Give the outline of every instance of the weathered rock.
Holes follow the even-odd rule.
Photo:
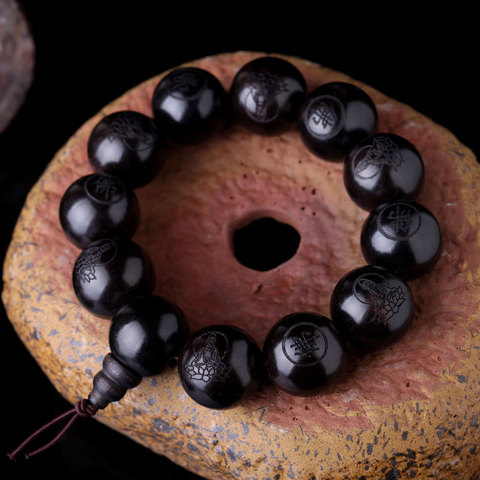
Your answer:
[[[33,80],[35,56],[35,45],[25,17],[18,3],[14,0],[0,0],[0,132],[4,131],[15,116],[22,105]]]
[[[384,350],[363,356],[342,383],[324,394],[308,398],[293,397],[267,386],[240,406],[224,411],[209,410],[194,403],[182,390],[175,368],[148,379],[96,415],[97,420],[208,479],[288,479],[473,478],[480,473],[480,437],[479,416],[480,370],[479,313],[480,250],[478,206],[480,198],[480,170],[471,151],[445,129],[406,106],[342,74],[298,58],[286,57],[301,69],[310,89],[329,80],[352,81],[370,93],[379,111],[379,130],[404,136],[418,148],[426,165],[426,182],[419,200],[438,217],[444,236],[443,254],[432,272],[411,284],[417,306],[413,327],[398,343]],[[142,209],[142,222],[134,239],[151,253],[157,273],[157,292],[178,304],[190,320],[192,329],[219,322],[243,326],[261,344],[270,326],[288,312],[311,309],[327,315],[331,291],[344,273],[365,263],[359,248],[360,229],[367,214],[352,203],[343,187],[342,164],[327,162],[309,155],[295,130],[276,137],[255,137],[235,124],[222,134],[198,146],[172,147],[165,168],[153,183],[137,191]],[[108,350],[108,321],[91,316],[78,304],[71,287],[71,270],[79,250],[68,242],[58,222],[58,205],[63,192],[74,179],[91,172],[86,156],[86,142],[92,127],[107,113],[127,108],[151,115],[150,97],[161,75],[130,90],[85,123],[59,151],[29,195],[14,233],[5,264],[3,301],[15,330],[59,392],[72,403],[89,395],[92,380]],[[302,238],[296,256],[273,270],[261,272],[246,268],[232,254],[231,232],[261,216],[270,216],[296,227]],[[241,52],[204,58],[190,64],[211,70],[228,89],[236,70],[259,53]]]

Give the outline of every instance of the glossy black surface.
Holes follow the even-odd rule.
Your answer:
[[[192,335],[179,358],[178,369],[182,384],[187,394],[197,402],[202,405],[210,408],[221,409],[232,406],[256,390],[259,384],[262,372],[261,367],[261,353],[260,349],[247,333],[233,326],[216,325],[204,328]]]
[[[84,248],[93,241],[103,238],[117,236],[129,238],[134,234],[138,226],[140,217],[140,210],[138,200],[133,189],[116,177],[102,174],[92,174],[80,178],[69,186],[62,197],[59,209],[59,217],[63,230],[70,241],[80,248]]]
[[[230,89],[232,108],[237,121],[250,130],[258,134],[271,135],[278,134],[290,129],[298,119],[299,110],[305,98],[307,88],[305,80],[300,71],[292,63],[280,58],[267,56],[255,59],[242,67],[235,76]]]
[[[364,258],[368,264],[382,266],[405,279],[411,279],[416,278],[424,274],[434,266],[440,256],[442,240],[441,230],[438,222],[433,213],[420,204],[412,200],[399,200],[381,205],[371,212],[363,224],[361,235],[361,247]]]
[[[95,171],[117,176],[135,188],[143,186],[152,180],[163,165],[165,157],[164,140],[160,135],[153,120],[145,115],[134,111],[119,111],[106,116],[94,127],[89,138],[87,147],[89,160]]]
[[[404,280],[379,266],[362,266],[348,273],[338,282],[332,294],[330,306],[331,318],[342,335],[348,342],[364,350],[372,350],[386,346],[397,340],[406,333],[412,323],[414,312],[414,302],[410,288]]]
[[[182,144],[192,144],[203,140],[223,127],[229,116],[228,96],[218,79],[209,72],[200,68],[185,67],[174,70],[161,80],[155,88],[152,99],[152,109],[159,128],[170,140]]]
[[[392,201],[398,198],[406,198],[415,199],[419,193],[424,183],[424,166],[422,158],[414,145],[403,137],[388,133],[379,133],[368,137],[355,145],[348,155],[344,165],[344,181],[345,187],[352,200],[359,206],[369,212],[382,203]]]
[[[317,394],[343,377],[346,371],[348,360],[343,340],[339,335],[330,319],[319,314],[308,312],[300,312],[288,315],[276,323],[272,328],[266,338],[263,349],[264,363],[269,377],[277,387],[291,394],[303,396]]]
[[[189,328],[186,318],[177,306],[158,296],[151,295],[134,298],[124,305],[114,314],[109,333],[109,341],[112,354],[122,363],[130,369],[144,377],[156,375],[162,372],[167,362],[178,354],[188,338]]]
[[[98,240],[90,244],[80,253],[75,263],[72,276],[74,290],[80,303],[90,312],[98,316],[107,318],[113,316],[114,312],[133,297],[144,294],[149,294],[153,291],[154,283],[154,270],[150,259],[144,249],[134,242],[126,239],[117,238]]]
[[[341,82],[329,82],[318,87],[309,93],[302,107],[298,125],[302,140],[308,149],[314,154],[326,160],[335,161],[343,161],[354,145],[369,135],[373,134],[377,125],[377,111],[375,105],[371,99],[364,91],[352,84]]]

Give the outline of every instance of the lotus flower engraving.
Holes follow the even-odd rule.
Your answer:
[[[211,381],[225,381],[228,377],[232,369],[222,361],[226,354],[227,348],[221,348],[228,346],[228,342],[225,336],[216,332],[212,332],[199,337],[199,346],[193,359],[190,363],[185,366],[185,370],[191,380],[198,380],[207,383]],[[226,345],[220,345],[226,342]]]

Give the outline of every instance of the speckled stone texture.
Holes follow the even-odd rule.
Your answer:
[[[472,153],[449,132],[412,109],[342,74],[298,58],[286,57],[302,71],[310,89],[330,80],[350,81],[365,89],[375,101],[379,114],[379,131],[403,135],[419,149],[426,166],[426,183],[419,200],[437,216],[444,235],[443,253],[432,273],[410,283],[417,305],[413,326],[403,339],[389,348],[357,358],[345,381],[324,394],[309,398],[293,397],[266,385],[254,397],[227,411],[209,410],[194,403],[183,391],[175,368],[143,381],[120,401],[99,412],[94,418],[208,479],[277,480],[449,478],[475,479],[480,473],[480,338],[480,247],[478,214],[480,170]],[[294,130],[276,137],[257,137],[234,125],[220,135],[198,146],[171,147],[167,163],[155,182],[137,191],[142,209],[142,222],[135,238],[153,257],[157,278],[156,292],[180,305],[194,329],[219,322],[243,326],[261,344],[270,326],[286,313],[307,309],[328,315],[330,295],[337,281],[349,270],[364,264],[359,245],[361,226],[367,214],[352,203],[343,187],[342,164],[326,162],[309,154]],[[150,98],[161,74],[125,93],[80,127],[56,155],[31,192],[18,221],[5,262],[3,301],[15,330],[60,393],[72,403],[87,396],[107,349],[109,321],[91,316],[78,304],[71,286],[71,270],[79,250],[68,242],[58,222],[58,205],[64,190],[78,177],[91,172],[86,156],[86,141],[91,130],[104,114],[127,108],[151,115]],[[265,214],[296,227],[302,238],[294,258],[272,270],[263,273],[243,267],[232,254],[231,235],[235,229]],[[189,63],[212,71],[228,89],[237,69],[260,53],[236,52],[205,58]]]

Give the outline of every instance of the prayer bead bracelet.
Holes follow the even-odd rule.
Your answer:
[[[392,133],[377,133],[377,110],[371,98],[357,86],[344,82],[327,82],[308,93],[305,79],[293,64],[280,58],[265,55],[246,64],[236,73],[228,93],[214,75],[200,68],[184,67],[173,70],[157,84],[152,99],[153,119],[139,112],[123,110],[106,116],[93,128],[88,141],[88,158],[95,172],[73,182],[63,195],[59,210],[60,223],[69,240],[82,250],[73,267],[73,287],[78,300],[93,315],[111,319],[109,335],[110,352],[105,355],[101,370],[94,376],[92,392],[73,409],[50,423],[72,416],[64,431],[77,416],[88,416],[119,400],[145,377],[159,375],[173,358],[177,360],[180,379],[187,395],[207,408],[229,408],[256,391],[264,381],[293,395],[316,395],[340,380],[348,370],[348,346],[366,351],[377,350],[399,339],[408,329],[414,317],[414,300],[407,281],[425,274],[436,264],[441,250],[441,231],[433,214],[415,200],[424,183],[424,163],[418,151],[408,140]],[[277,320],[260,348],[245,330],[229,325],[210,325],[192,334],[182,309],[154,292],[155,274],[152,262],[143,248],[131,240],[139,224],[140,210],[135,190],[151,182],[162,169],[169,142],[193,145],[225,129],[232,120],[257,135],[278,135],[296,127],[308,151],[326,161],[344,162],[344,185],[352,201],[369,213],[362,228],[360,244],[366,263],[341,277],[330,298],[330,318],[312,311],[295,312]],[[36,433],[9,455],[12,459],[32,440]],[[45,450],[53,441],[28,455]]]

